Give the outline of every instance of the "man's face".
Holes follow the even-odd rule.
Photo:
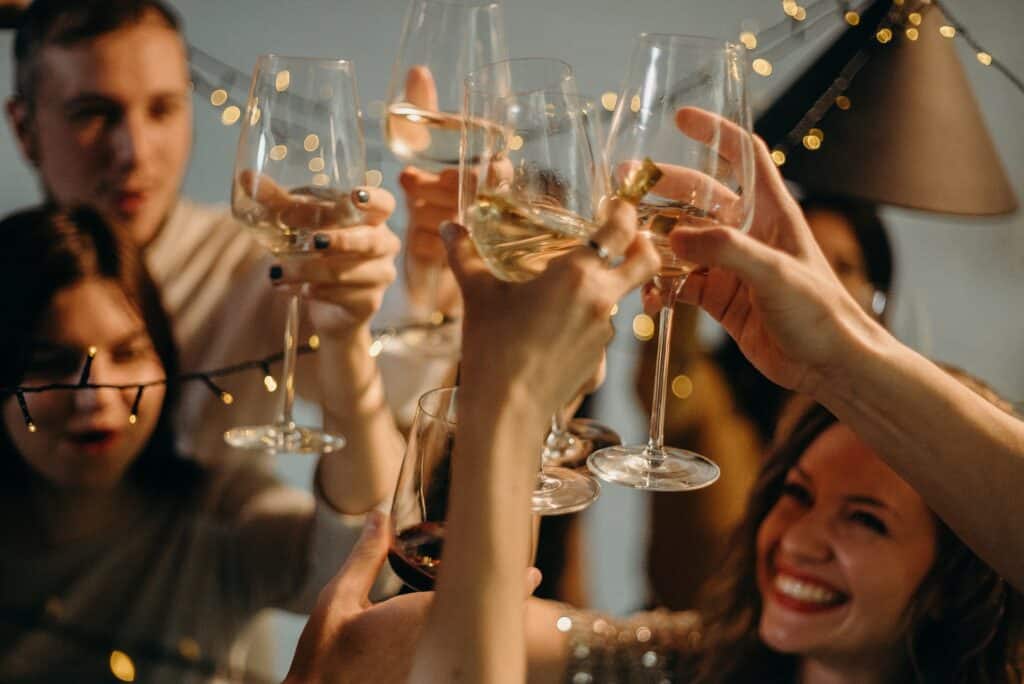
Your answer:
[[[128,227],[140,245],[150,241],[176,200],[188,160],[192,133],[192,114],[186,54],[180,35],[155,17],[70,46],[47,45],[41,52],[34,107],[15,101],[9,108],[24,153],[37,169],[47,194],[61,206],[86,205],[96,209],[113,223]]]

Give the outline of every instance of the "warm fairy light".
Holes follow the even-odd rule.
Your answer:
[[[786,155],[784,151],[780,149],[772,150],[771,157],[776,166],[782,166],[786,161]]]
[[[814,137],[823,142],[824,138],[824,132],[819,128],[812,128],[808,131],[807,135]]]
[[[278,92],[283,92],[287,90],[290,84],[290,72],[287,70],[282,70],[275,76],[275,87]]]
[[[767,60],[763,58],[757,58],[752,63],[752,68],[754,72],[761,76],[766,77],[770,76],[772,74],[773,68],[772,64]]]
[[[893,35],[891,29],[887,28],[883,28],[876,33],[876,37],[879,43],[885,44],[891,41]]]
[[[129,416],[128,421],[130,425],[134,425],[138,422],[138,417],[136,413],[131,413]]]
[[[259,122],[261,115],[261,111],[258,105],[254,105],[251,112],[250,119],[250,125],[255,126]]]
[[[798,21],[804,21],[807,16],[806,8],[802,6],[797,8],[797,12],[791,16]]]
[[[226,90],[222,89],[217,89],[212,92],[210,96],[210,100],[211,104],[218,107],[223,105],[228,99],[228,94]]]
[[[264,384],[267,391],[272,393],[276,391],[278,385],[276,381],[270,374],[264,376]]]
[[[850,98],[844,95],[841,95],[836,98],[835,103],[837,107],[841,110],[845,111],[850,109],[852,105]]]
[[[687,399],[693,394],[693,383],[691,379],[684,374],[681,374],[672,379],[671,386],[671,390],[674,396],[680,399]]]
[[[798,12],[799,6],[795,0],[784,0],[782,4],[784,13],[788,16],[792,17]]]
[[[915,26],[920,26],[922,19],[922,15],[918,12],[912,12],[908,15],[908,19],[911,24]]]
[[[194,661],[198,660],[201,652],[200,646],[196,640],[190,637],[182,637],[178,642],[177,647],[178,653],[187,660]]]
[[[313,176],[312,181],[313,185],[319,187],[326,187],[330,182],[330,177],[326,174],[322,173],[318,173]]]
[[[805,148],[812,151],[817,150],[821,147],[822,140],[818,138],[810,135],[804,136],[802,141]]]
[[[630,110],[635,113],[640,111],[641,107],[641,100],[639,95],[634,95],[630,101]]]
[[[619,309],[618,304],[614,304],[611,309],[609,315],[610,317],[614,317],[619,311]]]
[[[860,21],[860,16],[858,12],[851,10],[845,13],[844,16],[845,21],[851,26],[855,26],[859,25]]]
[[[944,25],[940,27],[939,32],[943,37],[948,38],[954,38],[956,34],[956,28],[950,25]]]
[[[234,403],[234,398],[232,394],[228,392],[224,391],[225,392],[221,392],[220,397],[221,401],[226,405],[230,405]]]
[[[95,358],[98,352],[97,347],[93,346],[91,346],[87,348],[87,353],[90,358]]]
[[[439,310],[434,310],[429,316],[429,321],[431,324],[439,326],[444,322],[445,317],[443,312]]]
[[[320,345],[320,339],[318,335],[312,334],[308,339],[308,346],[313,350],[319,349]]]
[[[27,428],[30,433],[34,433],[38,430],[36,426],[32,421],[28,421],[26,425],[27,425]]]
[[[617,101],[617,94],[609,91],[602,94],[600,100],[603,107],[608,111],[614,111]]]
[[[749,31],[745,31],[739,34],[739,41],[749,50],[754,50],[757,46],[757,39],[755,34]]]
[[[369,348],[369,354],[371,358],[375,358],[379,356],[382,352],[384,348],[384,343],[379,339],[372,342]]]
[[[312,152],[316,150],[320,147],[320,141],[318,135],[311,133],[305,137],[303,144],[304,149],[308,152]]]
[[[644,313],[640,313],[633,318],[632,327],[634,335],[638,340],[645,341],[649,340],[654,336],[655,328],[655,324],[652,318],[648,315]]]
[[[308,165],[309,170],[314,173],[323,171],[325,165],[324,160],[320,157],[314,157],[309,160]]]
[[[556,623],[556,627],[559,631],[564,633],[569,632],[572,628],[572,619],[568,616],[562,616],[557,619]]]
[[[286,158],[288,151],[287,147],[284,145],[275,145],[270,149],[269,154],[270,159],[276,161],[280,161]]]
[[[522,137],[518,135],[513,135],[509,141],[508,146],[510,150],[515,151],[519,150],[523,147],[524,142]]]
[[[912,27],[906,28],[905,34],[908,39],[912,41],[918,40],[919,36],[919,29]]]
[[[221,120],[223,125],[228,126],[235,124],[239,120],[241,113],[239,107],[233,105],[226,107],[222,113]]]
[[[987,66],[991,65],[993,60],[992,56],[988,53],[984,51],[979,51],[977,54],[977,60],[983,65]]]
[[[636,629],[635,634],[636,640],[641,643],[645,643],[651,640],[653,635],[651,629],[645,626],[641,626]]]
[[[136,672],[134,664],[131,658],[125,653],[119,650],[115,650],[111,652],[109,659],[109,666],[112,673],[118,680],[126,682],[131,682],[135,681]]]
[[[364,177],[365,185],[372,187],[380,187],[383,181],[383,175],[381,171],[376,169],[371,169],[366,172]]]

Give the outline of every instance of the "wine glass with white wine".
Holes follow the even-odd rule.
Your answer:
[[[464,110],[464,125],[463,162],[460,171],[460,214],[476,247],[496,278],[519,283],[538,276],[552,259],[585,243],[597,228],[597,213],[601,198],[607,193],[608,174],[595,132],[594,104],[578,95],[571,67],[558,59],[511,59],[484,68],[467,76]],[[532,501],[534,512],[543,515],[570,513],[586,507],[599,496],[599,484],[583,472],[544,464],[560,455],[557,439],[564,436],[564,417],[555,415],[541,462]]]
[[[359,224],[364,219],[350,195],[365,179],[365,150],[353,66],[350,61],[264,55],[257,60],[239,139],[232,188],[232,214],[252,231],[258,241],[274,255],[311,259],[319,258],[314,247],[314,236],[319,230]],[[342,448],[345,438],[322,430],[296,425],[293,419],[294,375],[298,336],[300,286],[290,294],[285,333],[281,386],[283,395],[280,417],[274,424],[239,427],[226,431],[225,440],[234,447],[295,453],[324,453]]]
[[[447,170],[450,174],[458,169],[462,123],[461,110],[462,80],[469,72],[507,57],[501,7],[498,2],[475,2],[471,0],[412,0],[407,12],[385,102],[384,136],[389,148],[400,161],[426,173],[439,174]],[[459,325],[443,316],[437,300],[442,265],[423,262],[417,265],[424,277],[410,295],[418,318],[417,324],[399,328],[389,341],[391,348],[437,356],[457,355]],[[416,259],[411,251],[406,258]]]
[[[685,279],[696,266],[677,257],[671,249],[668,235],[676,226],[727,226],[742,230],[748,228],[753,215],[754,150],[746,88],[747,66],[743,47],[714,39],[664,34],[641,34],[635,43],[627,78],[618,100],[608,137],[607,154],[616,190],[628,185],[643,188],[637,209],[641,233],[648,235],[662,258],[662,266],[654,281],[662,296],[662,303],[649,440],[646,444],[611,447],[594,452],[588,459],[589,470],[603,480],[647,490],[681,491],[710,486],[720,475],[716,463],[698,453],[664,445],[663,434],[670,339],[675,301]],[[690,117],[705,122],[701,134],[691,138],[680,130],[680,117]]]

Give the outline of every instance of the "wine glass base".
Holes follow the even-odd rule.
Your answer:
[[[233,428],[225,432],[224,437],[226,443],[235,448],[246,450],[273,451],[278,453],[323,454],[339,450],[345,446],[345,438],[315,429],[292,425],[277,424],[273,425],[247,426]]]
[[[545,466],[538,475],[537,485],[532,495],[532,510],[535,514],[543,516],[568,514],[585,509],[598,498],[600,491],[600,484],[587,474],[563,468]]]
[[[574,418],[566,424],[565,430],[573,439],[571,444],[560,452],[549,449],[545,449],[544,460],[544,466],[558,466],[566,468],[580,468],[585,467],[588,456],[593,452],[611,446],[621,445],[622,441],[620,435],[610,427],[594,419],[586,418]]]
[[[660,460],[651,459],[653,452],[646,446],[614,446],[593,453],[587,461],[588,469],[597,477],[604,481],[638,489],[657,491],[691,491],[709,486],[720,477],[720,469],[714,462],[696,453],[677,448],[665,447],[659,452]]]
[[[461,348],[461,324],[458,320],[435,325],[428,324],[401,326],[386,332],[381,338],[384,350],[398,356],[409,356],[457,359]]]

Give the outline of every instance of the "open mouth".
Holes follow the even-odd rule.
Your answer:
[[[777,602],[791,609],[801,612],[815,612],[832,609],[845,603],[849,600],[849,596],[832,587],[806,577],[799,577],[780,571],[774,577],[772,583],[772,593]]]
[[[91,453],[99,453],[105,451],[113,444],[116,439],[117,433],[111,430],[89,430],[70,434],[68,438],[71,443],[81,450]]]

